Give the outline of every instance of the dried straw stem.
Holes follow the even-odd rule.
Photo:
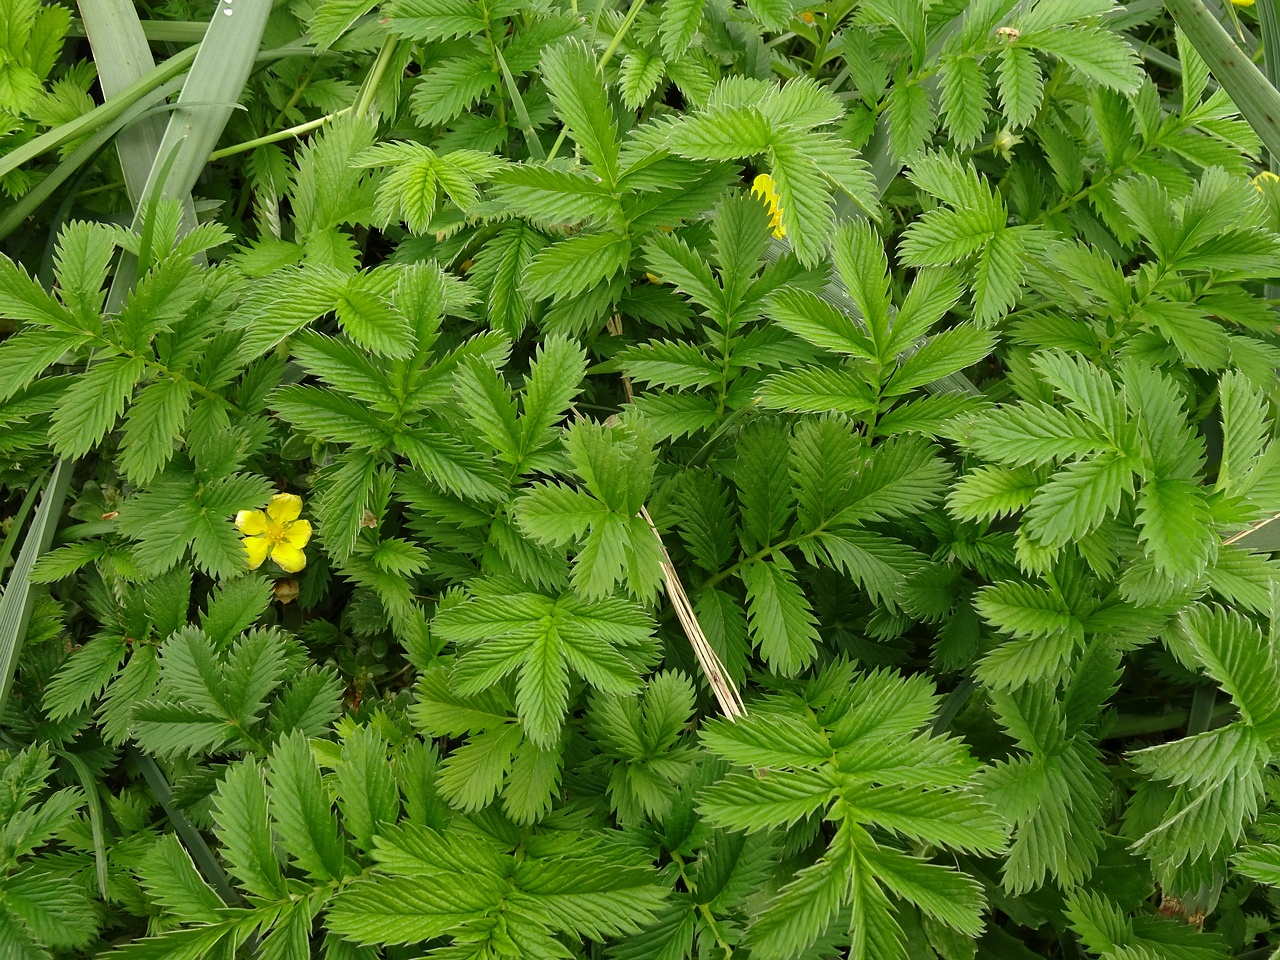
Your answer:
[[[646,508],[641,506],[641,514],[648,524],[659,544],[664,558],[661,563],[668,594],[678,617],[700,665],[719,703],[722,713],[731,720],[746,716],[746,708],[736,688],[728,681],[726,669],[704,634],[698,620],[660,535]]]
[[[1276,520],[1280,518],[1280,513],[1276,515],[1259,522],[1235,534],[1228,539],[1224,541],[1224,546],[1229,546],[1246,537]]]

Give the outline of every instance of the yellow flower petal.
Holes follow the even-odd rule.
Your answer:
[[[266,514],[260,510],[242,510],[237,513],[235,520],[235,526],[242,533],[253,536],[265,533],[268,523]]]
[[[751,193],[761,197],[772,206],[776,205],[777,201],[777,197],[774,180],[770,175],[761,173],[755,177],[752,184]]]
[[[1232,4],[1239,7],[1245,7],[1254,5],[1255,0],[1231,0]]]
[[[283,523],[296,520],[301,513],[302,505],[301,498],[293,494],[277,494],[271,498],[266,510],[267,515],[274,523]]]
[[[266,538],[262,536],[245,537],[242,542],[246,551],[249,569],[254,570],[258,569],[268,556],[269,544]]]
[[[300,571],[306,567],[306,555],[301,549],[286,543],[279,543],[272,548],[270,554],[272,560],[286,572],[293,573]]]
[[[769,174],[759,174],[754,179],[751,190],[751,194],[759,197],[765,202],[770,218],[768,226],[772,229],[774,237],[781,239],[786,236],[786,230],[781,221],[782,214],[774,180]]]
[[[286,525],[283,535],[283,542],[291,546],[299,549],[305,546],[311,538],[312,532],[311,524],[305,520],[298,520]]]

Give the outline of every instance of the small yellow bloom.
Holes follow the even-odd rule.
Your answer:
[[[1255,0],[1231,0],[1232,4],[1239,7],[1245,7],[1254,5]]]
[[[761,197],[767,206],[770,217],[769,225],[773,230],[773,235],[780,239],[786,236],[786,228],[782,225],[781,214],[781,209],[774,179],[767,174],[760,174],[754,179],[751,190],[752,195]]]
[[[800,18],[807,24],[811,26],[814,22],[814,16],[812,12],[806,12],[808,11],[799,13]]]
[[[646,273],[645,278],[652,284],[661,284],[661,281],[659,277],[652,273]]]
[[[1259,193],[1263,192],[1262,183],[1275,183],[1280,182],[1280,176],[1270,171],[1264,171],[1253,178],[1251,182]]]
[[[258,569],[269,556],[285,572],[294,573],[306,568],[306,556],[302,548],[308,543],[312,533],[311,523],[298,519],[302,508],[302,498],[292,494],[278,494],[273,496],[265,511],[257,510],[245,510],[238,513],[235,520],[236,528],[245,535],[242,541],[246,550],[249,569]]]

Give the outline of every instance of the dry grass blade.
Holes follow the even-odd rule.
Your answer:
[[[667,590],[678,618],[693,648],[696,657],[724,715],[731,720],[746,716],[746,708],[735,686],[729,682],[726,668],[706,638],[661,537],[646,508],[642,507],[640,511],[658,542],[663,554],[661,565]]]
[[[1269,525],[1280,518],[1280,513],[1258,522],[1247,528],[1236,533],[1224,541],[1223,546],[1230,546],[1246,538]]]

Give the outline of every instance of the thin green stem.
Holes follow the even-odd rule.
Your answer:
[[[634,0],[622,23],[614,35],[598,63],[598,69],[602,70],[621,44],[625,36],[638,17],[644,5],[645,0]]]
[[[209,162],[251,150],[257,147],[299,136],[323,126],[337,118],[348,110],[343,110],[285,129],[215,151],[209,155]]]
[[[644,5],[645,0],[633,0],[632,4],[618,29],[597,64],[597,69],[602,71],[622,42],[626,34],[637,18]],[[554,160],[567,135],[567,128],[562,126],[560,131],[547,156],[547,161]]]
[[[372,106],[378,87],[399,43],[399,36],[393,34],[386,37],[377,57],[369,73],[366,77],[356,102],[352,109],[359,116],[365,115]]]
[[[547,155],[536,132],[521,95],[516,85],[516,81],[498,45],[491,41],[494,60],[503,76],[515,112],[531,154],[538,160],[545,160]]]
[[[301,79],[271,125],[273,127],[277,126],[285,121],[289,111],[294,108],[309,85],[319,62],[313,62],[307,72]]]
[[[369,74],[363,84],[355,102],[351,106],[316,119],[218,150],[208,156],[210,162],[251,150],[257,147],[301,136],[350,113],[361,115],[367,113],[371,106],[378,86],[394,52],[399,37],[388,36]]]

